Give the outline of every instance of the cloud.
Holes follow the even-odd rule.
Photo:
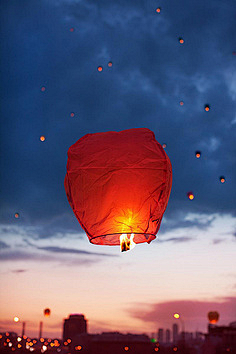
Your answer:
[[[0,240],[0,250],[3,249],[9,248],[10,246],[4,242]]]
[[[160,303],[145,304],[139,303],[132,306],[128,310],[131,316],[140,320],[143,322],[150,322],[154,325],[167,323],[170,325],[173,321],[174,323],[173,314],[177,312],[181,314],[182,319],[185,323],[187,325],[186,328],[190,329],[192,325],[196,328],[197,324],[202,323],[207,323],[207,315],[209,311],[218,311],[220,315],[220,322],[218,323],[223,323],[227,324],[235,319],[235,315],[236,297],[226,297],[222,298],[210,300],[184,300],[168,301]]]
[[[15,269],[10,272],[18,274],[24,273],[28,271],[27,269]]]
[[[93,256],[97,256],[114,257],[115,255],[108,254],[102,253],[90,252],[82,250],[65,248],[52,246],[47,246],[45,247],[36,247],[37,249],[46,251],[54,253],[75,254],[79,254]]]

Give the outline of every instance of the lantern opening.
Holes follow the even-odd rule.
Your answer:
[[[120,242],[121,252],[127,251],[133,249],[135,247],[136,243],[134,241],[134,234],[131,234],[130,237],[130,239],[127,234],[122,234],[120,237]]]

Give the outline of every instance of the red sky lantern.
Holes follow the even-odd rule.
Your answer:
[[[49,317],[51,313],[51,310],[49,308],[45,308],[47,309],[44,309],[44,315],[45,317]]]
[[[153,132],[145,128],[139,128],[115,132],[110,132],[90,134],[85,135],[69,148],[68,152],[67,173],[65,179],[65,188],[68,200],[80,224],[85,231],[91,243],[101,245],[120,245],[123,237],[129,240],[133,239],[134,243],[150,242],[155,239],[160,226],[163,215],[167,206],[172,184],[172,170],[170,161],[162,146],[156,140]]]
[[[102,66],[98,66],[97,70],[100,72],[102,72],[103,69]]]
[[[208,314],[208,319],[211,325],[212,324],[216,324],[218,322],[219,318],[219,313],[216,311],[210,311]]]

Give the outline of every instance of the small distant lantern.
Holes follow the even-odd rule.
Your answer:
[[[224,176],[220,176],[220,181],[221,183],[225,183],[225,177]]]
[[[13,322],[17,322],[15,323],[19,322],[20,318],[19,320],[19,317],[15,316],[13,320],[15,321]]]
[[[160,13],[161,11],[161,7],[158,7],[156,10],[157,13]]]
[[[97,70],[100,72],[102,72],[103,69],[102,66],[98,66]]]
[[[210,105],[208,104],[206,104],[204,108],[207,113],[210,109]]]
[[[71,29],[70,27],[70,32],[74,32],[75,29],[72,27]]]
[[[45,136],[40,136],[40,141],[44,142],[45,140]]]
[[[109,62],[108,63],[108,67],[112,67],[113,63],[111,61]]]
[[[172,316],[176,319],[179,319],[180,317],[179,313],[176,313]]]
[[[184,39],[181,37],[179,37],[179,43],[182,44],[184,43]]]
[[[194,199],[194,195],[193,192],[188,192],[187,195],[189,200],[193,200]]]
[[[210,324],[214,324],[218,322],[219,318],[219,313],[216,311],[212,311],[208,312],[208,319],[210,323]]]
[[[195,154],[196,158],[200,158],[201,156],[201,152],[200,151],[196,151]]]
[[[184,102],[182,101],[180,101],[180,105],[183,106],[184,104]]]
[[[44,86],[41,87],[41,92],[44,92],[46,89],[46,87]]]
[[[128,351],[129,349],[128,345],[127,347],[126,345],[124,348],[125,351]]]
[[[49,317],[51,313],[51,310],[49,308],[45,308],[47,309],[44,309],[44,315],[45,317]]]
[[[164,149],[168,146],[164,143],[162,146]]]
[[[15,218],[18,219],[19,217],[19,213],[18,212],[14,214]]]
[[[72,111],[70,114],[71,117],[74,117],[75,115],[74,111],[73,113]]]

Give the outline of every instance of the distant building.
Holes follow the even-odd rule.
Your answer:
[[[178,332],[178,324],[173,324],[173,343],[176,344],[178,340],[179,333]]]
[[[169,344],[170,342],[171,333],[170,329],[166,329],[166,343]]]
[[[222,354],[226,352],[235,353],[236,343],[236,323],[232,322],[227,326],[221,326],[213,325],[209,324],[208,328],[208,332],[205,336],[205,341],[202,348],[202,353],[205,354],[209,354],[213,353]]]
[[[67,339],[71,339],[77,335],[80,334],[87,333],[87,321],[82,314],[73,314],[69,316],[69,318],[64,320],[63,333],[63,341],[66,341]]]
[[[153,349],[155,344],[151,343],[150,338],[146,335],[128,334],[124,334],[117,332],[106,332],[101,334],[82,334],[78,335],[73,339],[73,343],[70,348],[70,352],[74,354],[78,353],[78,350],[82,350],[86,353],[93,354],[117,354],[124,353],[128,352],[138,354],[152,354],[154,350]]]
[[[158,331],[158,341],[161,343],[165,342],[164,341],[164,332],[163,328],[159,328]]]

